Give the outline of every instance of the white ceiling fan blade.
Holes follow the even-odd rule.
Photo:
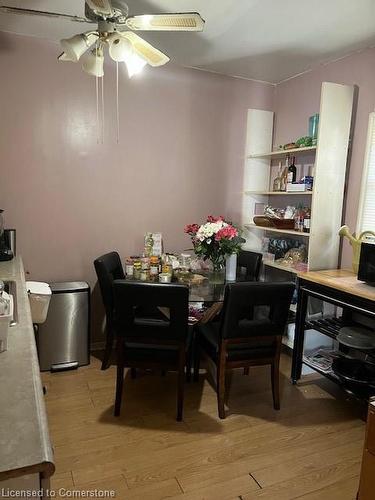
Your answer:
[[[96,14],[107,16],[109,16],[113,15],[114,11],[111,4],[110,0],[86,0],[86,3],[92,11]]]
[[[19,8],[6,6],[0,6],[0,13],[5,13],[23,15],[29,15],[46,17],[51,18],[60,18],[69,20],[77,22],[91,23],[92,21],[82,17],[59,13],[42,11],[36,10]]]
[[[169,62],[170,58],[162,52],[154,47],[142,38],[134,33],[126,32],[121,34],[128,39],[131,43],[135,52],[145,60],[147,61],[147,63],[154,67],[161,66]]]
[[[204,27],[205,22],[202,18],[199,13],[191,12],[193,13],[172,13],[149,15],[141,15],[129,17],[126,21],[127,27],[133,30],[156,31],[202,31]]]

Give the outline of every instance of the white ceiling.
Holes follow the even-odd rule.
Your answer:
[[[375,45],[375,0],[127,0],[131,14],[165,12],[198,11],[206,21],[205,31],[201,33],[142,33],[144,37],[169,55],[175,63],[230,75],[276,83],[312,68],[320,64],[343,56],[353,51]],[[64,20],[0,14],[0,30],[58,40],[86,30],[86,25]],[[1,5],[6,5],[73,14],[82,16],[84,12],[84,0],[1,0]]]

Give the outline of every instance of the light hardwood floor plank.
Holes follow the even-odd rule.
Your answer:
[[[184,420],[180,423],[175,421],[176,375],[172,373],[163,378],[157,373],[138,372],[134,381],[126,373],[122,413],[120,418],[112,416],[116,372],[114,366],[104,372],[100,370],[100,361],[94,358],[92,364],[77,371],[54,374],[44,373],[42,377],[48,388],[46,403],[52,441],[54,446],[57,472],[51,484],[84,489],[118,489],[117,498],[155,500],[166,498],[206,499],[263,498],[284,500],[300,497],[316,499],[326,491],[336,500],[346,485],[353,487],[358,475],[365,427],[356,404],[347,400],[334,384],[320,377],[311,377],[295,387],[289,383],[290,359],[282,355],[282,405],[280,411],[273,411],[268,368],[251,368],[249,376],[243,376],[242,370],[235,370],[228,377],[228,417],[224,420],[218,419],[215,389],[203,373],[198,383],[186,384]]]

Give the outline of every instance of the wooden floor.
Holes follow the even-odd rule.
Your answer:
[[[353,500],[356,494],[365,427],[356,405],[345,398],[330,381],[315,376],[295,387],[289,383],[290,359],[283,355],[281,411],[273,411],[268,368],[251,368],[249,376],[243,376],[240,370],[233,372],[229,378],[230,394],[228,402],[228,417],[223,421],[218,420],[215,393],[206,375],[202,373],[199,383],[186,384],[184,422],[175,422],[175,397],[176,377],[173,372],[162,378],[158,373],[141,373],[135,381],[126,374],[122,417],[113,417],[115,367],[100,372],[100,361],[93,357],[91,365],[75,371],[56,374],[45,373],[42,377],[47,389],[46,399],[49,423],[56,461],[56,473],[52,481],[52,488],[92,490],[97,489],[116,490],[116,498],[128,500],[189,499],[256,499]]]

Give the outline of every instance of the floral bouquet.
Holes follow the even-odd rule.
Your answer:
[[[183,231],[191,237],[194,248],[195,254],[205,260],[211,260],[214,271],[220,271],[224,266],[226,257],[235,253],[238,253],[245,240],[241,237],[240,230],[234,226],[231,222],[226,221],[222,216],[216,217],[208,215],[206,223],[201,225],[195,224],[188,224]]]

